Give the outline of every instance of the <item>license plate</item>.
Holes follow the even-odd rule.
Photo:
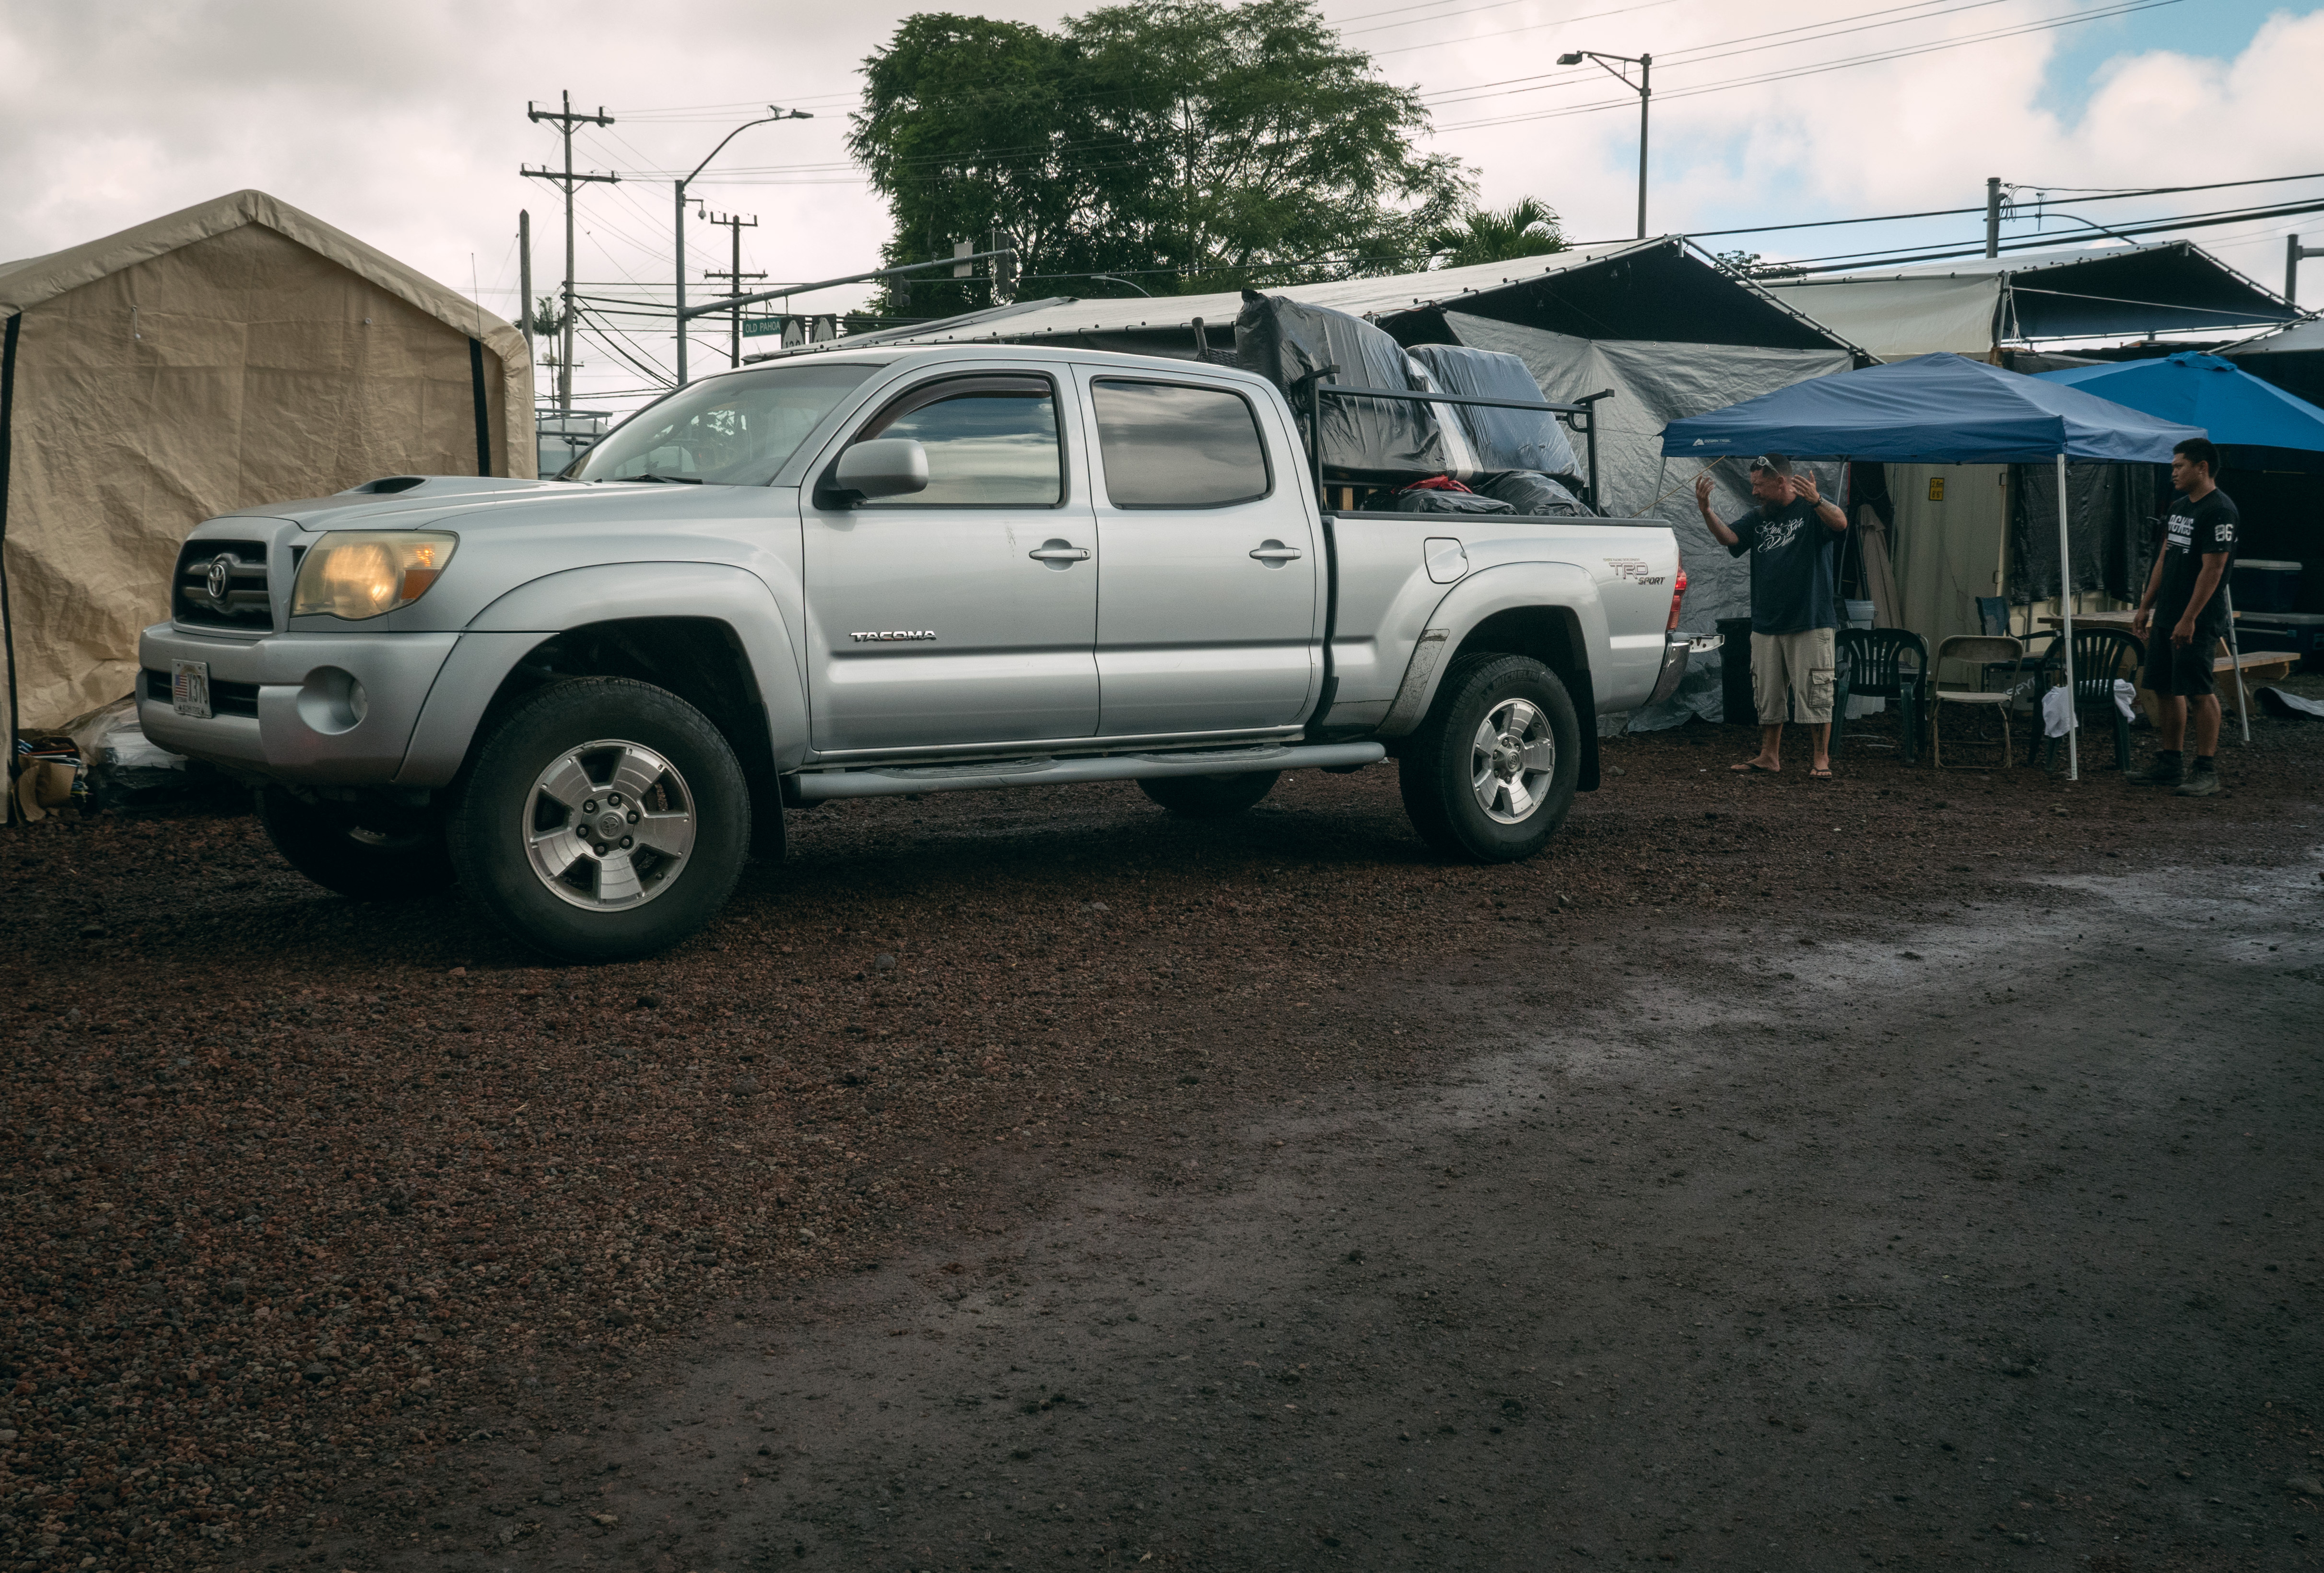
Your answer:
[[[173,661],[172,682],[173,709],[178,715],[208,720],[212,714],[208,662],[179,659]]]

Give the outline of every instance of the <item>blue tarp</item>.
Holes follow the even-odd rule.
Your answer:
[[[1671,422],[1663,431],[1665,457],[1714,457],[1775,453],[1798,457],[1932,464],[2038,463],[2063,453],[2074,460],[2167,464],[2176,442],[2206,435],[2200,428],[2162,419],[2082,391],[1950,354],[1933,354],[1811,380],[1711,413]]]
[[[2186,351],[2163,357],[2038,373],[2038,381],[2076,388],[2158,418],[2204,427],[2214,442],[2227,449],[2227,461],[2264,468],[2324,468],[2324,410],[2251,374],[2231,362],[2211,354]],[[2282,455],[2296,455],[2288,465]]]

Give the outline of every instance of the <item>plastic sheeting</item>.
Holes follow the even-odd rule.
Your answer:
[[[1302,304],[1280,295],[1250,298],[1234,322],[1235,346],[1242,365],[1268,379],[1289,396],[1305,428],[1309,411],[1303,382],[1327,366],[1338,367],[1331,381],[1351,385],[1422,391],[1401,345],[1385,332],[1345,313]],[[1428,405],[1376,399],[1327,398],[1323,400],[1321,458],[1326,478],[1342,481],[1391,483],[1454,472],[1458,455]]]
[[[1532,516],[1571,517],[1586,515],[1589,511],[1575,494],[1549,475],[1526,471],[1512,471],[1479,477],[1473,487],[1478,493],[1509,503],[1517,514]]]
[[[1565,430],[1553,413],[1480,406],[1438,407],[1453,415],[1467,437],[1480,472],[1531,472],[1545,475],[1579,476],[1582,470]],[[1517,355],[1459,345],[1420,345],[1409,352],[1443,391],[1478,397],[1547,401],[1535,377]]]
[[[2159,504],[2169,493],[2166,472],[2153,466],[2079,463],[2067,466],[2068,517],[2073,592],[2104,591],[2118,598],[2136,600],[2152,566],[2153,534]],[[2006,594],[2015,604],[2050,600],[2060,593],[2057,481],[2054,465],[2024,465],[2010,467]]]

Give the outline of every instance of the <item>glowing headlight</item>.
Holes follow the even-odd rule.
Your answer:
[[[413,531],[327,532],[304,556],[294,588],[292,615],[326,613],[350,621],[370,619],[413,603],[423,595],[449,564],[458,538],[451,534]]]

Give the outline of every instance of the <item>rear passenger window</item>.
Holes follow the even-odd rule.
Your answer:
[[[1210,508],[1252,501],[1266,496],[1272,488],[1267,458],[1252,406],[1240,395],[1214,389],[1139,382],[1098,381],[1093,386],[1093,401],[1109,500],[1120,509]]]

